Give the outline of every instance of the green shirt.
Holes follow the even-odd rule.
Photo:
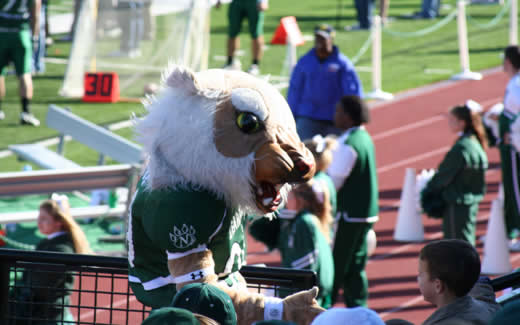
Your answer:
[[[316,272],[318,279],[319,294],[318,301],[323,307],[330,307],[330,297],[332,290],[334,278],[334,266],[332,252],[330,246],[318,227],[319,220],[313,214],[303,211],[296,215],[294,219],[283,219],[279,221],[281,225],[278,243],[282,259],[282,266],[295,269],[308,269]]]
[[[314,180],[321,183],[325,186],[328,191],[329,196],[329,200],[331,207],[331,213],[334,218],[336,216],[337,206],[337,192],[333,182],[329,175],[321,171],[317,173],[316,173],[314,177]]]
[[[22,30],[29,30],[30,8],[34,5],[32,0],[0,0],[0,32],[16,32]]]
[[[357,157],[353,168],[343,185],[339,190],[337,196],[338,211],[345,213],[344,217],[346,221],[359,222],[364,219],[369,218],[377,218],[379,210],[378,203],[378,185],[374,144],[368,132],[363,128],[359,127],[349,131],[350,133],[343,144],[348,145],[356,152]]]
[[[437,171],[427,185],[427,188],[432,191],[440,191],[444,201],[450,204],[459,204],[470,205],[481,201],[486,191],[485,172],[488,166],[487,156],[482,147],[475,136],[470,134],[463,134],[456,142],[447,154],[439,166]]]
[[[129,223],[128,238],[129,281],[133,283],[141,283],[145,291],[150,291],[175,282],[167,267],[167,261],[208,249],[212,252],[215,263],[215,273],[222,276],[239,270],[246,260],[246,242],[244,233],[245,217],[226,205],[225,201],[219,198],[214,194],[201,188],[190,186],[183,188],[170,188],[148,191],[144,185],[145,180],[141,180],[132,203]]]

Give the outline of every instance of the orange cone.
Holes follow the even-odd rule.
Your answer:
[[[286,45],[289,41],[289,37],[293,45],[299,46],[304,44],[304,40],[295,18],[294,16],[289,16],[281,19],[280,23],[275,32],[271,41],[271,44],[277,44]]]

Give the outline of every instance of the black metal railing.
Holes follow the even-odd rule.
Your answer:
[[[520,289],[518,289],[520,286],[520,272],[513,272],[511,273],[500,277],[494,278],[496,279],[491,280],[491,284],[495,292],[510,288],[514,289],[510,293],[497,298],[497,302],[499,302],[502,306],[510,302],[515,301],[520,299]]]
[[[114,257],[5,249],[0,249],[0,324],[13,324],[18,323],[35,324],[43,320],[56,319],[64,324],[140,324],[146,317],[150,309],[137,301],[128,284],[127,275],[127,258]],[[311,271],[264,267],[244,266],[240,271],[248,283],[250,290],[277,295],[280,291],[285,294],[311,288],[316,284],[316,274]],[[35,295],[43,296],[47,299],[33,299]]]

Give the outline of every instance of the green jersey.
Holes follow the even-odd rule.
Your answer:
[[[357,158],[352,170],[337,194],[337,210],[344,214],[345,221],[352,222],[374,222],[378,220],[378,185],[375,152],[375,148],[372,140],[368,132],[362,127],[355,127],[346,132],[338,141],[338,145],[345,145],[349,146],[356,152]]]
[[[17,32],[21,30],[29,30],[30,10],[31,6],[33,6],[33,0],[0,0],[0,32]]]
[[[294,219],[284,219],[280,220],[281,226],[278,242],[282,260],[282,266],[295,269],[308,269],[316,272],[318,279],[319,294],[318,301],[322,307],[326,308],[330,307],[331,301],[331,296],[334,278],[334,263],[331,249],[325,237],[320,231],[318,227],[319,220],[313,214],[303,211],[295,215]]]
[[[149,300],[145,296],[160,288],[167,286],[174,287],[175,282],[182,282],[170,275],[167,264],[168,260],[176,259],[191,254],[208,250],[212,252],[215,265],[215,273],[220,276],[224,276],[239,270],[245,262],[246,243],[244,231],[245,223],[245,216],[240,215],[236,210],[228,207],[223,199],[219,199],[216,195],[202,188],[188,185],[183,188],[169,188],[154,190],[146,190],[144,177],[139,184],[134,199],[132,203],[127,237],[128,239],[129,280],[138,299],[143,302]],[[198,271],[191,274],[190,280],[196,280],[205,276]]]
[[[481,201],[486,191],[485,172],[488,167],[487,155],[475,136],[471,134],[463,134],[456,142],[447,154],[439,166],[437,171],[427,185],[428,189],[434,191],[440,191],[443,199],[447,203],[469,205],[477,203]]]

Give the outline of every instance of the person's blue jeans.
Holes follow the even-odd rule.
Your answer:
[[[296,123],[297,131],[299,136],[302,141],[309,139],[318,134],[325,136],[330,134],[341,135],[341,130],[335,127],[332,121],[318,120],[313,119],[306,117],[296,117]]]
[[[371,20],[373,12],[374,4],[374,0],[354,0],[355,8],[356,6],[357,18],[358,21],[361,29],[369,29],[371,26]]]
[[[421,15],[425,18],[435,18],[438,16],[439,12],[440,0],[422,0],[421,11]]]
[[[33,54],[33,63],[32,72],[43,73],[45,72],[45,66],[44,57],[45,59],[46,46],[45,19],[46,19],[45,15],[46,7],[47,5],[42,3],[41,7],[40,18],[40,25],[39,42],[37,45]]]

